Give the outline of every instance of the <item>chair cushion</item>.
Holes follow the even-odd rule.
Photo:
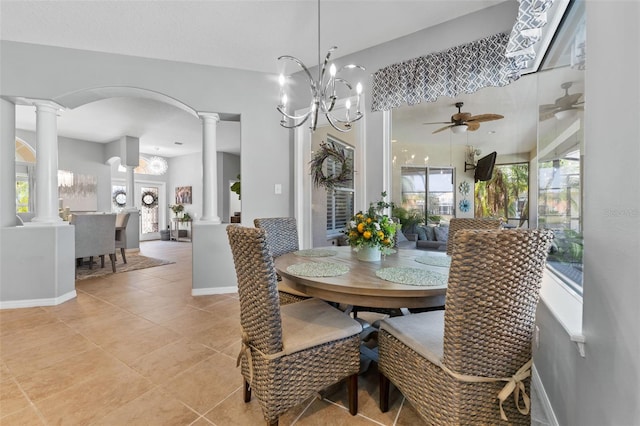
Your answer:
[[[426,232],[424,228],[425,227],[419,226],[416,229],[417,234],[418,236],[418,240],[427,240]]]
[[[448,238],[449,231],[449,227],[445,227],[439,226],[438,227],[434,227],[435,236],[437,241],[443,242],[447,242]]]
[[[439,366],[443,357],[444,335],[444,311],[433,311],[389,318],[385,319],[381,323],[380,329],[386,331],[391,334],[404,344],[409,347],[434,364]]]
[[[435,228],[434,226],[428,226],[428,225],[423,227],[425,230],[426,240],[432,241],[436,241]]]
[[[362,331],[362,325],[343,312],[318,299],[312,298],[307,300],[281,306],[282,338],[284,354],[291,354],[299,351],[358,334]]]

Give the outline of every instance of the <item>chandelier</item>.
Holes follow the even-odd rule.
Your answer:
[[[353,86],[346,80],[338,76],[342,70],[358,68],[364,71],[364,67],[358,65],[350,64],[337,69],[335,64],[329,62],[332,52],[336,50],[336,46],[331,47],[327,53],[321,67],[320,40],[320,0],[318,1],[318,77],[315,81],[309,70],[302,61],[295,57],[287,55],[280,56],[278,60],[286,59],[295,62],[306,73],[312,96],[309,110],[305,113],[298,116],[290,114],[287,110],[286,77],[281,73],[279,77],[280,91],[280,103],[276,108],[282,115],[280,125],[286,128],[293,128],[298,127],[310,120],[309,128],[314,132],[318,123],[318,113],[323,114],[331,126],[339,132],[347,132],[352,129],[352,124],[363,117],[360,107],[360,97],[362,93],[362,83],[356,83],[356,99],[355,112],[352,112],[352,105],[349,97],[353,96]],[[334,110],[339,103],[337,94],[338,92],[337,85],[347,89],[349,95],[344,103],[345,114],[341,117],[336,116]],[[329,77],[325,75],[328,65]]]

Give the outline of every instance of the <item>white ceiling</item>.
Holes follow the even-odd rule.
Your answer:
[[[317,61],[317,4],[315,0],[153,1],[14,1],[0,0],[0,38],[7,40],[195,63],[275,73],[278,69],[277,56],[290,54],[313,66]],[[198,119],[179,109],[151,100],[128,98],[111,98],[66,111],[58,118],[59,135],[103,143],[128,135],[140,138],[141,152],[169,157],[201,151],[201,125]],[[337,57],[373,46],[496,4],[503,0],[444,1],[364,0],[322,0],[321,7],[323,27],[322,52],[330,45],[338,45]],[[537,104],[535,91],[530,85],[518,83],[502,88],[487,88],[475,94],[411,107],[404,107],[394,111],[394,129],[405,134],[424,132],[430,141],[449,140],[448,132],[430,135],[438,126],[421,126],[426,121],[447,121],[456,110],[453,104],[459,100],[466,102],[463,110],[473,114],[496,113],[504,115],[505,119],[481,125],[481,129],[468,136],[488,138],[487,131],[494,130],[493,141],[536,140],[531,135],[536,126]],[[35,130],[35,115],[32,107],[18,107],[17,128]],[[222,145],[219,150],[239,153],[240,147]],[[402,131],[399,123],[406,123],[407,129]],[[411,129],[417,122],[420,130]]]
[[[275,73],[279,56],[285,54],[296,56],[309,66],[317,64],[317,3],[313,0],[273,1],[269,0],[197,1],[35,1],[27,0],[13,1],[1,0],[2,16],[1,38],[7,40],[194,63]],[[454,1],[423,0],[419,1],[391,0],[322,0],[321,7],[323,30],[321,45],[323,52],[333,45],[339,46],[336,57],[356,52],[504,1],[490,0]]]

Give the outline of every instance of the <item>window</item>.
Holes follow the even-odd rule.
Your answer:
[[[429,221],[434,222],[438,222],[441,220],[448,220],[455,217],[454,169],[449,167],[418,167],[404,166],[401,168],[402,186],[402,206],[408,210],[419,210],[425,212]]]
[[[349,181],[339,187],[335,187],[332,191],[327,191],[327,200],[326,204],[327,210],[327,237],[334,237],[339,235],[354,214],[354,185],[353,166]],[[338,147],[344,149],[345,153],[351,164],[353,164],[354,158],[354,150],[351,146],[328,135],[326,140],[330,143],[334,143]],[[333,175],[340,174],[342,166],[330,157],[325,160],[325,175]]]
[[[565,20],[542,66],[542,71],[538,73],[538,97],[540,101],[540,110],[538,126],[538,184],[537,203],[538,227],[554,230],[554,239],[547,261],[548,269],[568,288],[578,295],[582,296],[583,268],[583,179],[584,139],[585,77],[586,55],[584,2],[572,2]]]
[[[484,182],[478,182],[475,186],[475,218],[502,218],[506,223],[518,227],[527,225],[529,204],[529,163],[513,163],[511,164],[503,164],[495,166],[491,180]]]
[[[580,149],[566,153],[565,155],[539,162],[538,221],[538,226],[554,230],[554,241],[547,262],[549,269],[553,272],[575,291],[581,293],[582,283],[583,245],[581,211],[582,188],[580,173],[581,168]]]

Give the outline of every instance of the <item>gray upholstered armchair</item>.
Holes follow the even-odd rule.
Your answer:
[[[92,269],[93,257],[100,256],[101,260],[101,267],[104,267],[104,257],[107,253],[110,258],[113,272],[116,273],[115,258],[115,232],[116,214],[73,214],[69,223],[75,226],[75,259],[90,258],[90,267]]]

